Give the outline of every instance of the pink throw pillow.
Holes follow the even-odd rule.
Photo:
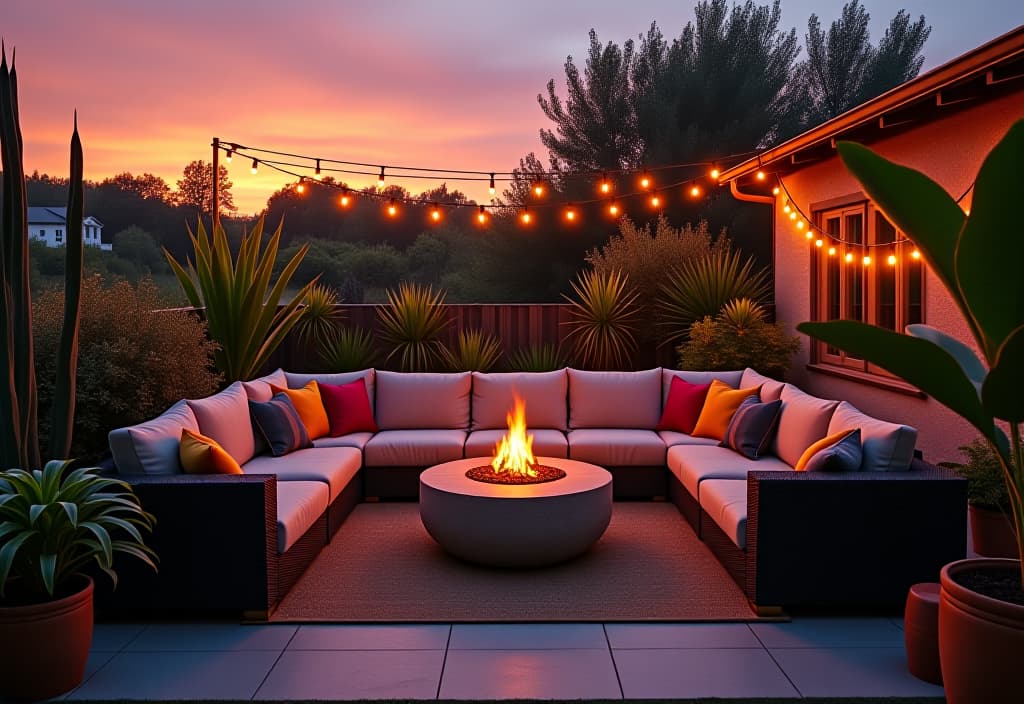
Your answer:
[[[359,378],[352,382],[340,385],[319,384],[322,402],[328,417],[331,437],[336,437],[355,432],[378,432],[369,401],[365,379]]]
[[[705,402],[711,384],[692,384],[677,376],[672,377],[670,389],[662,415],[656,429],[675,431],[688,434],[692,434]]]

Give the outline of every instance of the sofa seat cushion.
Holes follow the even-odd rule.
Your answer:
[[[385,430],[378,433],[367,443],[363,451],[366,466],[382,467],[395,466],[424,467],[463,458],[463,450],[467,434],[464,430],[442,429],[412,429],[408,430]]]
[[[126,475],[159,475],[180,474],[182,470],[179,455],[180,440],[183,428],[198,433],[199,427],[194,414],[187,402],[183,400],[176,403],[155,419],[136,425],[112,430],[108,436],[112,457],[119,473]]]
[[[759,470],[794,471],[788,464],[773,456],[765,456],[758,460],[749,459],[730,449],[718,446],[676,445],[667,450],[667,464],[670,471],[677,476],[684,486],[694,498],[700,499],[700,486],[703,481],[709,479],[746,479],[748,471]]]
[[[662,410],[661,389],[661,369],[654,369],[634,372],[584,371],[569,368],[568,372],[569,388],[569,427],[573,429],[582,428],[596,429],[617,428],[654,429],[660,420]]]
[[[470,422],[470,399],[472,382],[470,372],[454,373],[411,373],[380,371],[376,373],[376,423],[381,430],[415,429],[436,429],[467,430]]]
[[[347,485],[358,472],[361,466],[362,456],[358,449],[346,447],[320,448],[313,447],[296,451],[280,457],[265,455],[257,456],[244,465],[243,469],[246,474],[276,474],[279,484],[294,481],[320,481],[329,487],[329,500],[333,501],[339,497]]]
[[[567,404],[568,375],[566,369],[548,372],[472,373],[472,413],[471,430],[506,428],[506,416],[512,409],[514,396],[519,396],[525,403],[528,423],[532,427],[566,430],[568,421]]]
[[[700,505],[703,510],[741,550],[746,550],[747,494],[747,484],[746,480],[726,479],[708,479],[701,483],[700,498]]]
[[[569,457],[575,460],[593,463],[604,467],[648,466],[665,465],[666,445],[655,431],[636,429],[609,429],[599,428],[571,430],[568,435]]]
[[[277,549],[279,554],[286,552],[312,527],[320,516],[327,510],[329,503],[329,489],[325,483],[317,481],[288,481],[277,483]],[[327,536],[325,531],[324,539],[326,543]]]
[[[341,447],[351,447],[363,450],[368,442],[373,437],[374,433],[370,432],[355,432],[335,437],[325,436],[313,441],[313,447],[318,448]]]
[[[675,431],[669,431],[658,431],[658,435],[668,448],[677,445],[696,445],[717,446],[719,442],[712,438],[698,437]]]
[[[568,458],[568,445],[566,437],[562,431],[553,429],[531,429],[526,432],[534,437],[532,448],[534,455],[538,457],[543,456],[561,458]],[[491,457],[495,446],[507,430],[489,429],[472,431],[466,439],[464,453],[465,457]]]
[[[198,423],[198,432],[213,439],[231,455],[239,465],[243,465],[253,457],[256,449],[254,432],[249,412],[248,396],[241,382],[236,381],[220,392],[205,398],[187,401]]]

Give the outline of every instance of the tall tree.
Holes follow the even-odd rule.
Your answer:
[[[922,14],[916,22],[910,23],[910,17],[902,8],[891,21],[874,54],[872,62],[866,73],[859,97],[862,102],[874,97],[917,76],[924,62],[922,50],[931,32],[931,26],[926,25],[925,18]]]
[[[124,191],[137,194],[144,199],[157,199],[168,203],[172,203],[172,195],[170,187],[164,179],[148,172],[140,175],[134,175],[129,172],[124,172],[103,180],[102,184],[112,184]]]
[[[174,197],[177,204],[186,207],[197,210],[201,213],[208,214],[212,212],[212,177],[213,169],[212,164],[201,160],[189,162],[183,171],[183,177],[177,181],[177,190]],[[228,169],[221,165],[218,170],[218,190],[220,209],[224,211],[234,212],[238,209],[234,204],[231,189],[233,184],[228,177]]]

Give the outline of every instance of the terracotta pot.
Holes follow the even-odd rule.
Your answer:
[[[53,601],[25,606],[0,607],[0,699],[37,700],[52,698],[72,689],[82,681],[91,644],[93,629],[93,581],[83,576],[78,584],[81,588],[70,596]]]
[[[941,588],[939,608],[939,644],[941,667],[948,704],[1019,704],[1024,687],[1024,668],[1021,663],[1024,650],[1024,607],[982,595],[957,583],[957,577],[967,572],[996,568],[1020,569],[1020,562],[1015,560],[981,558],[956,561],[945,565],[940,574]]]
[[[981,508],[970,504],[969,509],[969,515],[974,551],[981,556],[999,558],[1017,559],[1019,555],[1017,547],[1016,534],[1011,517],[1001,511]]]

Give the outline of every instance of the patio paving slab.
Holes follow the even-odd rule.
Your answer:
[[[896,627],[889,618],[799,618],[787,623],[751,623],[750,628],[767,649],[790,648],[869,647],[903,647],[904,637],[902,630]]]
[[[610,644],[612,649],[699,648],[703,649],[722,648],[763,648],[761,643],[746,624],[609,624],[605,626]]]
[[[609,650],[574,649],[570,650],[450,650],[447,656],[439,694],[441,699],[620,699],[622,695]]]
[[[93,637],[91,652],[95,653],[104,652],[120,652],[146,628],[145,624],[137,623],[100,623],[94,626]]]
[[[421,624],[406,624],[356,625],[326,624],[322,625],[302,625],[287,646],[287,650],[446,650],[451,629],[451,625]]]
[[[123,652],[115,655],[79,688],[68,695],[67,699],[143,700],[148,699],[251,699],[278,657],[278,652],[254,651],[250,652]]]
[[[536,650],[559,649],[608,649],[608,644],[604,629],[601,624],[561,623],[533,623],[529,624],[453,624],[450,645],[450,650]]]
[[[174,624],[150,624],[132,641],[127,645],[126,650],[132,652],[183,651],[272,651],[279,652],[284,649],[297,630],[297,625],[248,625],[229,623],[199,623],[187,624],[178,623]]]
[[[943,688],[917,679],[907,671],[905,652],[902,646],[897,648],[848,648],[782,649],[770,652],[804,697],[880,697],[943,696]]]
[[[624,696],[630,699],[715,697],[723,698],[750,697],[789,697],[800,696],[797,690],[767,652],[762,649],[743,648],[681,649],[660,648],[651,650],[616,650],[613,654]]]
[[[288,650],[283,654],[255,695],[256,700],[371,699],[436,699],[444,659],[444,650],[296,651]]]

